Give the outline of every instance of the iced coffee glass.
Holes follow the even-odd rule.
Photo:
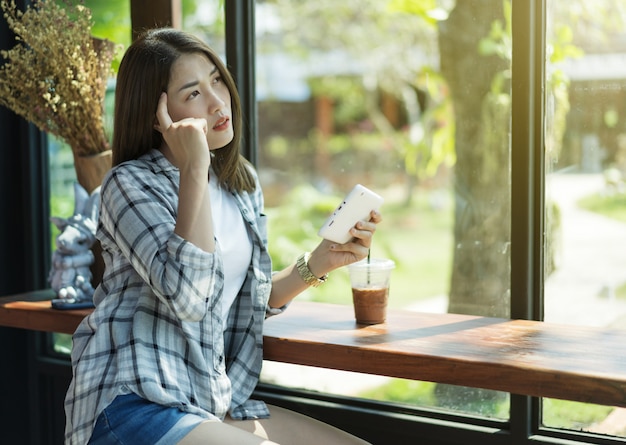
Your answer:
[[[377,258],[371,258],[354,263],[348,266],[352,290],[355,316],[357,323],[362,324],[374,324],[383,323],[386,318],[391,272],[395,267],[395,263],[391,259]]]

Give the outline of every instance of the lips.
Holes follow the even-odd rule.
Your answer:
[[[213,130],[218,131],[223,131],[229,128],[230,120],[228,117],[221,117],[216,123],[213,127]]]

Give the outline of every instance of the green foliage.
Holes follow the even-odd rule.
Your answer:
[[[545,151],[547,160],[556,160],[559,156],[566,127],[566,120],[570,109],[568,88],[569,80],[562,69],[557,68],[561,62],[571,58],[577,58],[583,56],[583,51],[573,43],[573,30],[571,25],[557,23],[547,28],[554,31],[548,36],[549,44],[547,54],[550,64],[553,68],[548,74],[546,80],[547,101],[554,111],[550,115],[546,123],[546,147]],[[503,0],[505,21],[496,20],[492,23],[490,33],[479,42],[479,53],[485,56],[497,56],[504,60],[512,62],[512,9],[511,0]],[[511,78],[511,73],[509,67],[505,70],[495,74],[492,84],[491,94],[499,96],[498,102],[511,100],[505,96],[510,96],[508,84]],[[499,127],[502,123],[486,121],[486,125],[495,125]],[[494,116],[499,116],[498,112]]]
[[[342,131],[351,123],[362,121],[367,117],[365,97],[366,93],[362,84],[358,78],[345,76],[323,76],[309,79],[309,85],[314,96],[318,97],[322,96],[329,97],[333,102],[333,116],[336,127],[336,129]]]
[[[605,419],[613,409],[612,407],[581,403],[576,402],[552,399],[543,399],[543,424],[550,427],[580,430],[587,428],[594,423]]]
[[[311,178],[315,173],[311,171],[311,160],[320,153],[320,147],[324,146],[324,154],[329,156],[329,170],[317,173],[322,173],[333,181],[349,172],[350,175],[359,177],[365,175],[375,176],[370,180],[385,187],[391,180],[390,176],[396,175],[405,155],[404,149],[408,135],[405,131],[396,131],[386,134],[359,131],[343,133],[336,133],[326,137],[316,130],[311,130],[307,138],[290,138],[279,135],[275,135],[268,139],[264,147],[264,154],[272,168],[287,172],[293,177],[300,175]],[[376,175],[370,175],[375,168]],[[363,122],[364,127],[368,122]]]
[[[583,430],[595,423],[601,421],[607,417],[613,409],[612,407],[552,399],[543,399],[543,424],[550,427],[577,430]],[[437,383],[414,381],[399,379],[391,379],[389,383],[363,392],[357,396],[361,397],[406,404],[433,407],[439,406],[435,390]],[[496,399],[484,402],[477,399],[475,407],[465,407],[470,412],[480,413],[490,417],[508,418],[508,399]]]
[[[551,64],[557,64],[571,58],[579,58],[584,55],[584,51],[573,44],[573,31],[571,26],[559,24],[554,27],[552,39],[551,51],[549,55],[549,60]]]
[[[439,20],[447,19],[448,11],[440,7],[437,0],[390,0],[388,3],[388,10],[391,12],[399,12],[416,15],[423,19],[425,23],[435,26]]]
[[[123,49],[127,47],[131,41],[131,31],[130,0],[81,0],[80,2],[86,6],[91,11],[93,20],[92,35],[102,39],[107,39],[115,43],[119,48],[112,62],[112,68],[116,73],[123,54]],[[65,7],[70,4],[80,3],[77,0],[55,0],[59,6]]]
[[[441,165],[452,166],[456,159],[454,153],[454,118],[448,90],[441,76],[427,65],[437,51],[437,21],[447,18],[448,11],[441,8],[436,0],[368,0],[356,2],[337,2],[333,0],[319,0],[315,2],[295,2],[284,0],[276,0],[275,4],[282,27],[279,37],[280,45],[263,47],[264,51],[289,52],[296,57],[315,59],[314,55],[326,52],[332,54],[341,53],[355,67],[350,69],[350,76],[341,75],[343,67],[326,70],[339,73],[335,77],[319,76],[309,82],[315,97],[326,96],[334,101],[335,130],[349,132],[357,126],[364,125],[394,141],[396,151],[404,156],[403,163],[407,174],[422,180],[432,177]],[[380,106],[381,93],[396,98],[408,117],[407,134],[397,138],[395,124],[403,124],[389,121]],[[356,72],[362,81],[353,80]],[[420,100],[417,96],[426,94],[426,99]]]
[[[205,40],[211,44],[216,49],[219,42],[223,39],[225,27],[225,19],[224,10],[225,0],[214,0],[201,2],[205,9],[199,12],[197,0],[182,0],[183,28],[188,31],[204,36]],[[206,15],[207,10],[210,12]]]
[[[508,398],[502,397],[485,398],[480,396],[482,390],[467,389],[467,397],[463,398],[462,395],[467,388],[454,387],[455,401],[455,407],[448,406],[437,397],[437,388],[438,384],[430,382],[415,381],[400,379],[391,379],[389,383],[363,392],[357,396],[361,397],[416,406],[431,407],[452,411],[477,414],[485,417],[507,419],[509,414],[509,407]]]
[[[280,207],[267,209],[267,213],[270,220],[270,225],[268,230],[270,240],[269,247],[273,262],[274,270],[280,270],[292,263],[302,251],[311,250],[310,240],[315,240],[317,236],[317,231],[327,216],[341,200],[340,196],[327,196],[316,190],[312,185],[302,185],[293,189],[286,197]]]
[[[70,355],[72,346],[72,335],[68,334],[57,333],[53,333],[53,346],[54,352],[59,354]]]
[[[451,167],[456,163],[455,142],[455,124],[452,100],[448,93],[447,85],[442,75],[429,67],[425,67],[416,75],[415,86],[427,94],[429,104],[420,114],[419,121],[411,122],[412,128],[407,135],[407,139],[400,145],[405,152],[405,169],[408,174],[422,180],[434,177],[441,166]],[[416,128],[421,129],[421,137],[414,136]]]
[[[342,196],[323,194],[310,185],[301,185],[291,190],[279,207],[267,208],[268,224],[269,251],[273,264],[273,270],[281,270],[293,263],[300,254],[305,251],[311,251],[321,239],[317,236],[317,232],[325,219],[334,209],[341,200]],[[301,300],[311,300],[321,302],[330,302],[338,304],[348,304],[351,300],[351,292],[346,270],[341,269],[332,273],[332,279],[319,288],[310,288],[297,298]]]
[[[125,48],[131,43],[131,33],[130,0],[84,0],[85,6],[91,9],[94,20],[93,35],[97,37],[109,39],[117,44],[121,44]]]
[[[93,23],[92,34],[96,37],[109,40],[120,46],[112,64],[113,69],[116,73],[125,49],[129,46],[132,40],[131,21],[130,10],[131,12],[130,0],[55,0],[57,4],[63,6],[69,3],[76,3],[80,2],[92,11]],[[195,15],[197,8],[197,0],[182,0],[182,8],[184,17]],[[224,0],[215,0],[217,9],[218,7],[221,12]],[[223,20],[221,24],[221,29],[223,29]]]
[[[358,132],[353,134],[334,134],[327,140],[328,150],[334,154],[339,154],[351,151],[350,156],[358,156],[363,155],[368,152],[371,153],[378,153],[381,147],[385,145],[384,141],[385,137],[377,133],[362,133]],[[401,139],[401,134],[397,136]]]
[[[625,283],[620,286],[619,285],[615,291],[615,295],[617,298],[626,300],[626,283]]]
[[[74,196],[51,196],[50,205],[50,212],[51,216],[65,217],[64,218],[72,216],[74,209]],[[52,251],[56,250],[55,240],[59,232],[58,228],[52,223],[50,224],[51,230],[51,247]]]
[[[502,23],[499,19],[492,22],[490,34],[479,42],[479,53],[485,56],[496,55],[505,60],[512,60],[512,24],[511,20],[512,12],[510,0],[503,0],[505,23]]]
[[[550,64],[554,68],[546,80],[548,95],[547,100],[550,105],[554,103],[554,111],[549,119],[547,119],[545,135],[546,157],[548,161],[556,161],[560,155],[563,138],[567,125],[567,116],[570,110],[569,93],[569,86],[570,82],[567,76],[561,68],[555,68],[568,59],[581,57],[584,53],[581,49],[573,44],[573,28],[569,25],[555,24],[553,33],[549,37],[551,41],[550,48],[548,55]]]
[[[387,384],[365,391],[358,396],[360,397],[415,405],[428,406],[436,406],[436,399],[434,392],[436,384],[431,382],[426,382],[398,379],[394,379]]]

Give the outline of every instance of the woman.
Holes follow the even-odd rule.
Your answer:
[[[106,267],[104,277],[94,295],[95,309],[75,331],[72,358],[74,376],[66,397],[66,442],[70,444],[175,444],[364,443],[353,436],[299,414],[249,399],[258,381],[262,360],[262,327],[265,316],[280,313],[295,296],[310,286],[322,283],[330,271],[366,257],[380,214],[372,212],[370,221],[361,221],[352,229],[353,241],[340,245],[326,240],[285,270],[273,274],[267,248],[262,194],[254,168],[239,154],[242,121],[240,103],[233,80],[215,52],[190,34],[171,29],[149,30],[129,47],[120,65],[117,84],[113,147],[113,166],[101,187],[101,208],[98,232]]]

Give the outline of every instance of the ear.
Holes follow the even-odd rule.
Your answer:
[[[74,183],[75,202],[74,215],[80,215],[84,214],[85,209],[85,205],[89,197],[88,192],[77,182]]]
[[[84,207],[84,211],[83,215],[88,218],[95,222],[97,222],[99,214],[100,196],[100,186],[98,186],[91,194],[87,200]]]
[[[58,217],[50,217],[50,221],[61,231],[65,230],[64,229],[67,225],[67,219]]]

